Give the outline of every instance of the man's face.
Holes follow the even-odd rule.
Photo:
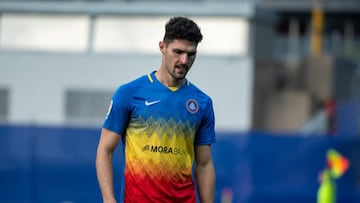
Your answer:
[[[165,43],[161,42],[160,44],[160,48],[163,55],[163,62],[168,72],[171,76],[172,77],[177,80],[181,80],[184,79],[187,73],[190,69],[194,61],[195,61],[196,55],[197,44],[196,43],[185,40],[175,40],[170,43],[166,45]]]

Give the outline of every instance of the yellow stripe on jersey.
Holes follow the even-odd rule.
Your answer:
[[[171,91],[175,91],[179,89],[178,87],[168,87]]]
[[[170,90],[174,92],[175,91],[179,89],[179,87],[168,87]],[[189,86],[190,84],[190,83],[187,79],[186,81],[186,85]]]
[[[151,74],[149,72],[148,76],[148,80],[149,79],[151,83],[153,83],[153,79],[151,78]]]

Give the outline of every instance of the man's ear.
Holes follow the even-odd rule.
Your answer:
[[[159,48],[162,54],[165,54],[166,45],[165,45],[164,41],[160,41],[159,44]]]

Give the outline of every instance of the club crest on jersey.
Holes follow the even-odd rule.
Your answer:
[[[195,113],[197,112],[199,107],[197,102],[195,100],[191,99],[189,99],[186,103],[186,107],[189,112],[191,113]]]

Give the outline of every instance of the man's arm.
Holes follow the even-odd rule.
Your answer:
[[[121,136],[107,129],[103,128],[101,132],[101,135],[97,150],[96,161],[96,168],[97,176],[101,191],[103,200],[104,203],[114,203],[116,202],[114,194],[113,177],[112,161],[112,157],[113,153],[117,146]]]
[[[211,150],[211,146],[209,145],[202,145],[200,146],[195,146],[196,165],[195,166],[195,174],[200,201],[202,203],[213,203],[214,201],[215,185],[215,171],[212,159]]]

